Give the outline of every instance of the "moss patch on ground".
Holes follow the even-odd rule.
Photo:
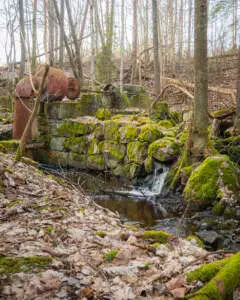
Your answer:
[[[150,239],[162,244],[164,244],[168,242],[169,238],[173,237],[172,236],[171,234],[163,231],[145,231],[143,234],[143,238],[146,239]]]
[[[45,269],[49,266],[52,261],[52,258],[48,257],[35,256],[33,257],[0,257],[0,274],[10,274],[22,272],[29,272],[34,270],[35,269]]]

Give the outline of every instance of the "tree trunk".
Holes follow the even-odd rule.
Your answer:
[[[49,37],[48,35],[49,41],[49,52],[50,50],[49,57],[49,62],[50,66],[53,66],[54,64],[54,22],[53,15],[54,11],[53,8],[53,4],[52,0],[49,0],[48,3],[48,27]]]
[[[192,0],[188,0],[188,41],[187,56],[190,57],[191,55],[191,38],[192,22]]]
[[[37,0],[33,0],[33,13],[32,30],[32,65],[31,69],[33,73],[34,72],[36,68],[36,53],[37,35],[37,30],[36,26],[37,24],[36,20],[37,12]]]
[[[91,85],[93,90],[94,90],[95,72],[95,40],[94,23],[94,11],[95,1],[93,0],[91,0],[90,9],[90,13],[91,31]]]
[[[208,70],[207,47],[207,38],[208,16],[208,0],[195,0],[195,41],[194,45],[195,47],[194,52],[195,80],[194,99],[195,97],[193,116],[193,121],[192,128],[190,136],[190,154],[193,160],[198,160],[205,156],[207,148],[208,142]]]
[[[131,83],[133,83],[136,78],[137,72],[137,59],[138,35],[138,28],[137,11],[137,6],[138,0],[133,0],[133,23],[132,40],[132,70],[131,79]]]
[[[238,69],[237,88],[236,105],[236,110],[235,127],[235,134],[240,134],[240,47],[239,45],[238,56]]]
[[[19,0],[19,11],[20,27],[20,31],[21,49],[21,55],[20,72],[19,77],[21,78],[24,76],[25,66],[26,53],[25,38],[25,31],[24,14],[24,7],[23,0]]]
[[[121,3],[121,57],[120,74],[120,90],[122,93],[123,89],[123,76],[124,60],[124,0],[122,0]]]
[[[47,44],[47,25],[48,21],[47,20],[47,3],[46,1],[48,0],[44,0],[44,28],[43,39],[44,49],[45,57],[45,61],[48,65],[49,61],[48,49]]]
[[[65,0],[65,2],[67,10],[69,22],[69,24],[72,36],[75,48],[76,61],[77,67],[77,72],[78,76],[77,78],[80,84],[83,84],[83,75],[81,57],[80,52],[80,48],[77,40],[77,36],[76,33],[72,16],[71,10],[69,2],[69,0]]]
[[[64,10],[65,12],[64,7],[64,0],[61,0],[61,6],[60,10],[61,18],[60,16],[61,21],[60,26],[60,45],[59,58],[60,68],[63,68],[64,62]]]
[[[74,76],[78,79],[78,72],[76,70],[76,64],[74,62],[73,55],[72,57],[72,52],[70,48],[68,39],[65,32],[64,27],[63,29],[63,33],[65,46],[68,54],[69,60]],[[57,1],[55,0],[53,0],[53,3],[55,8],[56,16],[58,20],[59,24],[61,24],[61,22],[60,13],[57,5]]]
[[[157,4],[157,0],[152,0],[152,11],[153,29],[153,38],[154,56],[154,72],[155,88],[155,92],[156,98],[160,93],[161,89],[160,82],[160,72],[159,53],[159,49],[158,30],[158,17]]]

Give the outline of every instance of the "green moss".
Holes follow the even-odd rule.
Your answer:
[[[223,214],[225,216],[223,217],[230,218],[234,218],[236,214],[235,209],[230,207],[226,207]]]
[[[157,160],[163,162],[169,161],[175,159],[178,154],[180,149],[180,145],[173,139],[169,137],[165,137],[152,143],[149,147],[148,150],[148,155],[151,156]]]
[[[80,122],[82,121],[65,120],[57,129],[57,133],[61,136],[66,137],[78,136],[87,134],[93,131],[95,126],[94,123],[91,122],[85,123]]]
[[[178,112],[176,111],[171,111],[169,114],[169,118],[171,122],[175,125],[183,121],[182,115]]]
[[[204,282],[206,282],[212,279],[230,260],[230,258],[224,258],[226,259],[216,261],[208,264],[206,264],[195,270],[191,272],[186,274],[187,280],[190,282],[197,280]]]
[[[132,179],[138,177],[141,172],[141,166],[139,164],[135,163],[130,163],[124,166],[124,173],[126,177]]]
[[[119,252],[119,250],[112,250],[104,254],[104,259],[108,261],[109,262],[111,262],[116,256]]]
[[[85,154],[88,146],[88,140],[86,136],[83,136],[79,137],[74,137],[66,138],[64,142],[63,143],[63,147],[67,150],[71,150],[73,152],[81,154]]]
[[[144,240],[145,239],[148,239],[155,240],[155,241],[160,243],[163,244],[167,243],[170,237],[172,237],[172,235],[166,232],[162,231],[145,231],[143,235]]]
[[[96,127],[94,131],[94,138],[100,141],[104,139],[104,131],[102,126],[100,125]]]
[[[10,274],[22,272],[30,272],[34,270],[35,269],[46,269],[52,261],[52,258],[48,257],[35,256],[33,257],[11,257],[13,258],[7,257],[0,257],[0,274]]]
[[[45,233],[46,232],[51,233],[54,231],[54,228],[50,226],[46,228],[44,228]]]
[[[151,118],[155,120],[163,120],[168,118],[169,112],[168,107],[168,103],[164,102],[160,102],[158,101],[153,104],[150,114]]]
[[[212,209],[212,211],[214,214],[219,216],[222,215],[225,209],[225,207],[222,203],[221,201],[217,201],[214,205]]]
[[[0,141],[0,151],[2,148],[2,152],[16,152],[19,145],[19,141],[17,140],[7,140],[5,141]]]
[[[21,204],[22,202],[22,200],[17,200],[10,202],[7,206],[10,208],[18,204]]]
[[[106,233],[102,231],[98,231],[93,234],[100,237],[103,238],[106,236]]]
[[[123,160],[123,159],[125,156],[126,149],[124,145],[119,145],[119,143],[113,141],[109,142],[105,141],[107,142],[104,142],[104,153],[108,153],[110,157],[111,158],[116,160],[119,161]]]
[[[205,248],[204,244],[200,238],[196,236],[188,236],[187,239],[188,241],[195,240],[198,246],[199,247],[203,249]]]
[[[147,144],[142,142],[137,141],[135,142],[130,142],[127,147],[127,154],[128,160],[129,162],[140,163],[140,164],[143,163],[143,162],[147,156]]]
[[[158,242],[156,242],[152,244],[151,247],[156,248],[160,246],[162,244]]]
[[[123,100],[125,107],[129,107],[130,105],[130,101],[127,95],[126,93],[125,95],[124,91],[122,94],[121,92],[121,97]]]
[[[149,123],[145,125],[140,128],[140,133],[138,137],[138,140],[143,142],[147,142],[151,143],[156,140],[164,136],[162,134],[157,126],[157,125]]]
[[[97,119],[102,120],[109,120],[111,117],[111,113],[108,109],[102,108],[101,108],[97,110],[96,115]]]
[[[151,173],[153,172],[153,160],[151,156],[149,156],[145,159],[144,163],[145,171],[150,174]]]
[[[201,272],[202,275],[200,281],[206,281],[211,280],[198,291],[194,293],[187,296],[186,299],[194,299],[196,300],[209,299],[213,300],[232,299],[235,288],[240,285],[240,278],[239,274],[240,266],[240,252],[231,257],[215,263],[218,265],[206,270]],[[199,275],[194,278],[199,278]],[[205,267],[207,268],[207,264]]]
[[[88,155],[101,154],[103,152],[104,148],[104,144],[103,142],[99,142],[97,139],[93,139],[89,144],[88,150],[87,153]]]
[[[84,215],[85,213],[85,212],[84,208],[79,208],[78,211]]]
[[[121,141],[124,142],[130,142],[136,140],[136,139],[138,135],[138,128],[133,126],[134,125],[128,125],[126,126],[125,126],[121,128],[120,127],[119,133],[120,131]]]
[[[87,156],[87,164],[88,168],[95,170],[95,169],[98,170],[104,170],[105,166],[105,160],[103,155],[101,154],[97,154],[95,155],[91,155]]]
[[[213,156],[205,159],[200,166],[193,171],[190,177],[184,190],[184,199],[187,201],[191,201],[195,203],[202,204],[208,204],[214,201],[218,198],[221,198],[222,193],[219,182],[220,177],[224,186],[234,193],[237,193],[239,186],[239,180],[238,176],[237,171],[233,164],[228,157],[224,156]]]
[[[171,121],[167,120],[162,120],[157,123],[160,127],[168,128],[168,129],[173,127],[173,125]]]
[[[120,131],[119,133],[120,124],[115,120],[104,121],[104,138],[107,140],[116,141],[120,141]]]

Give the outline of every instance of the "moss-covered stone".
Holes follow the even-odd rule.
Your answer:
[[[159,127],[163,127],[167,129],[174,127],[173,126],[172,122],[168,120],[162,120],[157,123]]]
[[[64,149],[69,150],[70,150],[75,153],[84,154],[87,152],[88,146],[89,144],[88,139],[86,136],[83,136],[79,137],[72,137],[64,139],[63,145]]]
[[[150,116],[152,119],[157,120],[164,120],[168,119],[169,114],[168,103],[164,102],[160,102],[158,101],[154,103],[151,109]]]
[[[53,137],[50,141],[50,142],[49,146],[51,150],[62,151],[64,150],[64,146],[63,146],[65,139],[66,138],[58,137]]]
[[[104,144],[103,149],[104,149],[103,151],[105,155],[105,159],[108,160],[114,159],[114,160],[118,161],[122,161],[125,156],[126,152],[126,148],[125,145],[117,143],[118,142],[110,141],[105,141]]]
[[[87,155],[81,154],[79,154],[71,152],[70,154],[69,152],[68,161],[68,166],[73,167],[79,169],[87,169]]]
[[[89,169],[103,171],[105,168],[105,162],[103,154],[97,154],[95,155],[88,155],[87,158],[87,166]]]
[[[120,128],[119,133],[120,131],[120,136],[122,144],[123,143],[127,143],[133,141],[135,141],[137,138],[139,130],[136,126],[129,124],[125,126]]]
[[[145,159],[144,164],[144,165],[146,173],[151,174],[153,171],[153,158],[150,156],[149,156]]]
[[[81,120],[75,119],[77,120],[67,120],[65,121],[58,127],[57,132],[61,137],[66,137],[79,136],[87,134],[93,131],[95,126],[94,122],[90,119],[85,119],[85,122],[83,122],[84,120],[83,119]]]
[[[0,257],[0,274],[7,274],[5,275],[12,274],[22,272],[30,272],[34,270],[35,269],[45,269],[49,266],[52,261],[52,258],[48,257],[35,256],[33,257],[7,257],[3,256],[5,257]]]
[[[205,159],[200,166],[193,171],[188,181],[183,194],[185,201],[201,205],[204,205],[212,203],[217,199],[224,199],[230,197],[229,199],[233,198],[238,192],[240,187],[238,170],[237,169],[227,156],[213,156]]]
[[[109,120],[104,122],[104,136],[105,140],[118,141],[120,141],[120,134],[119,130],[120,126],[119,122],[116,120]]]
[[[164,244],[168,242],[169,238],[173,237],[172,236],[171,234],[163,231],[145,231],[143,235],[143,237],[144,239],[153,240],[162,244]]]
[[[102,108],[100,108],[96,113],[96,115],[97,119],[102,120],[109,120],[111,117],[111,113],[108,109]]]
[[[16,152],[19,145],[19,141],[17,140],[8,140],[4,141],[0,141],[0,151],[5,152],[12,152],[10,153]]]
[[[100,142],[96,139],[92,139],[89,143],[89,145],[87,153],[89,155],[99,154],[103,153],[104,147],[104,142],[102,141]]]
[[[127,178],[132,179],[136,178],[137,177],[142,173],[142,169],[141,165],[140,165],[136,163],[130,163],[124,166],[124,174],[125,174]]]
[[[173,161],[177,156],[180,150],[180,146],[179,143],[176,142],[174,138],[166,137],[163,138],[158,140],[154,142],[149,146],[148,151],[148,155],[151,156],[157,160],[161,162],[166,162]]]
[[[96,127],[94,131],[94,138],[95,138],[100,141],[104,140],[104,132],[103,125],[100,125],[96,126]]]
[[[214,214],[219,216],[223,214],[225,209],[225,205],[220,201],[217,201],[214,205],[212,209],[212,211]]]
[[[208,277],[208,281],[210,276],[214,276],[206,285],[196,292],[187,296],[186,299],[203,300],[214,299],[212,300],[232,299],[234,290],[239,286],[240,282],[239,270],[240,268],[240,252],[231,257],[225,260],[230,260],[222,264],[220,270],[214,275],[212,274],[217,270],[212,271]],[[204,279],[206,278],[201,278]]]
[[[98,231],[93,234],[102,238],[104,238],[106,236],[106,232],[100,231]]]
[[[147,156],[147,144],[143,142],[137,141],[135,142],[130,142],[127,146],[127,158],[129,162],[133,162],[139,164],[143,164],[143,163]]]
[[[196,236],[188,236],[187,239],[189,241],[194,240],[198,246],[199,247],[203,249],[205,248],[204,244],[200,238]]]
[[[140,133],[138,137],[138,140],[142,142],[146,142],[151,143],[156,140],[162,137],[163,137],[163,135],[159,129],[159,128],[156,124],[152,123],[148,123],[150,124],[143,125],[140,129]]]
[[[169,120],[175,125],[183,121],[182,115],[177,111],[171,111],[169,114]]]

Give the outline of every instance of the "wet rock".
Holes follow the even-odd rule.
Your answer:
[[[204,243],[209,245],[212,246],[217,243],[219,236],[216,232],[211,230],[207,231],[208,230],[202,230],[204,231],[200,231],[196,232],[196,235],[199,236]]]
[[[177,158],[177,156],[180,150],[180,144],[176,142],[175,138],[165,137],[154,142],[149,146],[148,151],[148,155],[151,156],[160,162],[168,162],[172,161]]]

